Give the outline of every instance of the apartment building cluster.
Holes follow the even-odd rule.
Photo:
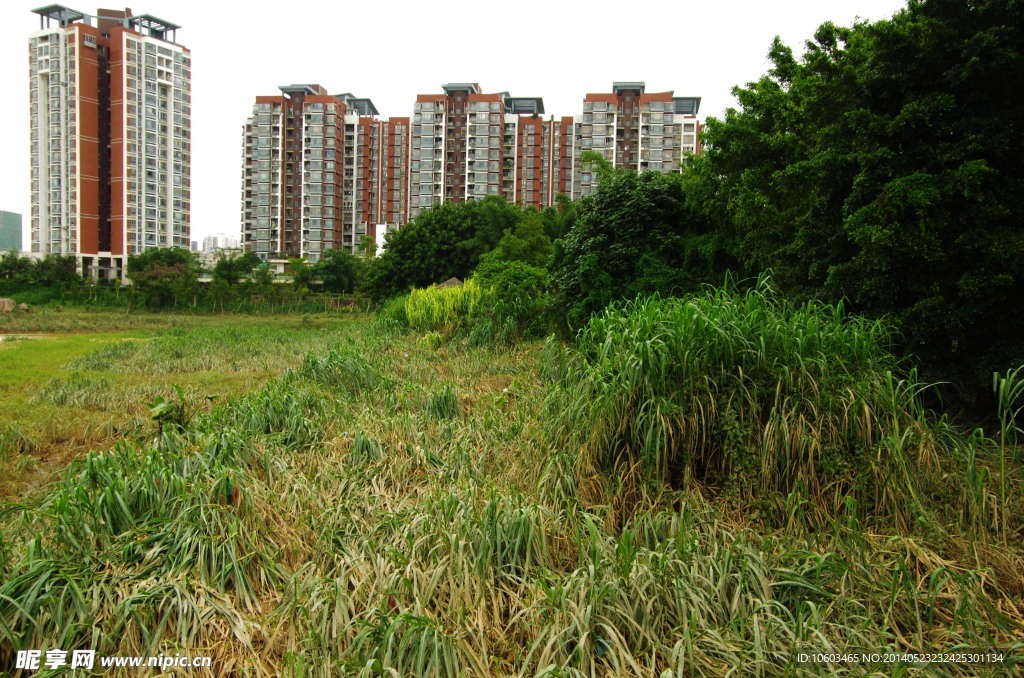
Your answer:
[[[175,42],[179,26],[147,14],[101,9],[93,16],[58,4],[33,10],[40,18],[40,29],[29,38],[31,185],[31,251],[43,255],[52,253],[75,256],[83,276],[106,278],[122,277],[126,256],[153,247],[189,247],[190,199],[191,60],[189,50]]]
[[[639,170],[677,171],[685,154],[699,152],[698,97],[674,97],[672,92],[648,93],[643,82],[616,82],[609,93],[586,94],[579,116],[546,117],[542,98],[483,92],[477,83],[446,83],[439,93],[416,96],[411,117],[382,117],[370,99],[349,94],[331,94],[318,84],[284,85],[276,95],[256,97],[251,116],[244,124],[241,248],[265,259],[299,256],[316,262],[326,249],[355,249],[368,239],[380,244],[386,231],[400,226],[434,204],[500,196],[521,206],[547,207],[562,193],[577,198],[592,191],[596,181],[582,154],[588,150],[600,153],[617,167]],[[29,37],[31,186],[30,250],[37,255],[74,255],[83,276],[105,279],[123,278],[127,257],[154,247],[190,247],[191,55],[176,39],[180,26],[148,14],[101,9],[93,16],[59,4],[36,8],[40,29]]]
[[[215,253],[222,250],[236,250],[240,249],[240,238],[221,233],[219,234],[204,237],[202,244],[202,251],[205,253]]]
[[[548,207],[560,193],[576,199],[593,191],[596,179],[582,156],[585,151],[599,152],[616,167],[638,170],[677,171],[685,154],[699,153],[699,97],[674,97],[673,92],[647,93],[644,82],[616,82],[610,93],[586,94],[581,115],[547,119],[541,97],[513,97],[508,92],[484,93],[477,83],[452,83],[442,86],[442,93],[417,95],[412,117],[382,118],[370,100],[349,94],[331,95],[319,84],[281,86],[279,95],[257,97],[243,134],[242,213],[242,247],[264,258],[299,256],[315,262],[326,249],[357,248],[367,238],[380,243],[386,230],[398,227],[434,204],[498,196],[522,206]]]

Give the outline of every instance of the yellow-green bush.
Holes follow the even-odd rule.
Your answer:
[[[409,327],[414,330],[448,332],[456,330],[464,319],[470,316],[475,312],[483,294],[483,289],[471,278],[460,286],[439,288],[433,285],[425,289],[415,289],[411,291],[405,303],[405,309]]]

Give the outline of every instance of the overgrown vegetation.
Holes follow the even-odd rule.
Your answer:
[[[559,387],[549,396],[550,427],[558,448],[581,450],[580,466],[624,477],[634,493],[650,481],[685,488],[698,484],[758,505],[774,525],[788,520],[788,500],[797,495],[809,498],[808,521],[855,506],[873,521],[910,530],[913,524],[942,532],[958,522],[962,530],[979,517],[961,491],[962,506],[950,505],[952,469],[963,464],[971,444],[921,405],[921,394],[931,387],[918,381],[914,370],[904,371],[887,348],[889,333],[880,323],[847,317],[842,308],[809,303],[797,308],[779,299],[767,280],[742,294],[728,284],[716,291],[678,299],[648,298],[610,309],[590,321],[568,357],[556,357]],[[984,502],[986,524],[1007,528],[1020,508],[1020,499],[1002,494],[999,503]],[[1002,464],[1001,483],[1016,472]]]
[[[221,398],[250,391],[286,369],[298,366],[307,351],[327,351],[344,321],[329,315],[303,317],[203,316],[90,313],[83,309],[43,310],[0,317],[0,336],[16,329],[25,333],[22,341],[0,341],[0,432],[9,431],[16,441],[29,441],[31,445],[16,444],[0,463],[0,496],[16,495],[42,482],[76,457],[89,450],[107,448],[120,438],[140,433],[150,415],[150,402],[182,402],[174,387],[182,387],[186,402],[209,410],[205,395]]]
[[[970,3],[930,0],[916,1],[890,19],[846,28],[824,23],[807,43],[802,58],[776,39],[769,52],[772,68],[762,79],[733,90],[741,107],[707,121],[703,155],[692,160],[686,173],[688,202],[708,217],[725,247],[751,276],[770,268],[782,291],[795,298],[835,302],[846,298],[851,310],[870,317],[890,317],[898,326],[903,352],[916,355],[929,379],[953,382],[958,388],[946,395],[986,404],[991,373],[1024,364],[1024,315],[1008,312],[1024,294],[1024,229],[1024,154],[1014,122],[1024,114],[1021,98],[1010,95],[1024,84],[1024,35],[1016,28],[1020,7],[1014,2],[992,0]]]
[[[413,289],[409,294],[392,299],[383,306],[378,314],[380,326],[425,332],[424,341],[436,345],[446,342],[465,340],[474,345],[507,345],[541,336],[546,332],[546,296],[543,291],[544,271],[518,262],[488,264],[483,274],[475,276],[463,284],[445,287],[432,286],[425,289]]]
[[[612,301],[631,299],[642,293],[684,294],[715,278],[719,279],[730,263],[727,256],[716,251],[716,238],[706,219],[687,205],[680,174],[607,170],[595,193],[580,201],[576,226],[557,245],[551,268],[552,305],[557,328],[563,336],[570,337],[584,325],[590,316],[601,311]]]
[[[998,382],[1007,435],[997,440],[961,431],[922,410],[916,385],[887,350],[885,328],[822,305],[789,306],[763,283],[747,293],[728,288],[682,299],[646,299],[606,312],[589,323],[575,347],[534,343],[499,349],[352,323],[338,328],[277,378],[172,426],[153,418],[111,448],[71,462],[58,483],[0,509],[0,666],[20,647],[90,648],[108,654],[150,654],[181,649],[214,656],[210,676],[227,670],[272,675],[396,673],[400,675],[724,675],[738,666],[796,675],[861,671],[865,666],[799,663],[799,653],[985,651],[1003,653],[1001,665],[942,664],[944,674],[1004,675],[1023,661],[1020,432],[1013,415],[1023,404],[1016,374]],[[215,331],[203,351],[239,360],[241,337]],[[292,329],[257,344],[271,362],[287,354]],[[160,351],[126,357],[133,370],[159,373]],[[30,450],[32,443],[9,431],[0,435],[4,448]],[[936,666],[879,664],[868,671],[927,671]],[[114,358],[101,346],[81,360],[107,366]],[[200,391],[171,396],[191,408],[203,399]],[[57,384],[40,384],[40,398],[60,398]]]
[[[707,152],[678,177],[608,170],[592,196],[536,214],[494,199],[428,209],[395,235],[361,282],[382,304],[375,322],[322,327],[310,318],[290,328],[173,330],[145,341],[104,341],[20,380],[39,408],[108,412],[122,398],[140,398],[141,415],[123,429],[109,419],[97,450],[76,457],[55,482],[0,505],[0,667],[23,648],[95,649],[101,654],[210,654],[210,675],[343,675],[1016,675],[1024,668],[1024,386],[1019,319],[1005,317],[1021,281],[1012,220],[1020,216],[1020,154],[1014,155],[1012,85],[1023,76],[1012,4],[933,2],[916,3],[889,22],[820,29],[802,62],[777,42],[770,75],[738,93],[745,110],[708,123]],[[989,417],[986,428],[968,429],[932,408],[937,387],[918,376],[918,364],[929,374],[953,375]],[[17,425],[0,427],[0,472],[23,474],[50,441]],[[210,405],[204,381],[156,394],[148,380],[190,372],[254,380]],[[898,655],[896,662],[805,661],[801,655]],[[983,653],[987,661],[916,662],[908,654]],[[966,119],[959,104],[976,93],[994,109]],[[344,286],[364,275],[339,256],[334,273]],[[777,272],[735,283],[724,269]],[[294,261],[295,291],[309,287],[310,271]],[[254,285],[269,285],[266,268],[248,272]],[[565,338],[533,342],[552,326]],[[435,286],[453,275],[464,284]]]

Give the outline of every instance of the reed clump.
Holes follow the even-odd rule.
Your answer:
[[[958,454],[948,426],[924,409],[919,396],[928,386],[919,382],[913,370],[904,371],[888,348],[889,335],[884,323],[848,316],[842,307],[810,302],[796,307],[778,297],[765,277],[744,293],[731,285],[684,298],[644,298],[612,308],[594,318],[579,334],[575,346],[560,358],[556,385],[548,399],[549,432],[556,445],[582,449],[585,465],[605,472],[640,464],[646,477],[679,489],[695,484],[725,490],[748,501],[800,493],[813,499],[819,507],[835,513],[851,497],[869,515],[885,515],[906,526],[927,511],[925,497],[948,490],[942,477]]]
[[[483,289],[472,278],[460,285],[441,287],[432,286],[425,289],[412,289],[405,302],[405,314],[409,328],[419,331],[436,331],[446,334],[454,332],[463,321],[474,314],[483,294]]]

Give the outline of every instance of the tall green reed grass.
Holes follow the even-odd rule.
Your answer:
[[[405,313],[409,327],[414,330],[423,331],[441,331],[447,333],[454,331],[465,318],[472,316],[481,300],[483,291],[473,279],[469,279],[461,285],[441,288],[431,287],[424,289],[415,289],[410,292],[405,303]]]
[[[842,307],[810,303],[794,307],[778,297],[765,279],[745,293],[728,286],[684,299],[643,298],[605,311],[580,332],[574,349],[561,359],[557,385],[548,399],[549,432],[556,445],[583,449],[589,465],[607,471],[639,461],[649,477],[678,488],[696,482],[726,489],[747,500],[800,490],[834,512],[850,496],[874,515],[888,514],[905,525],[920,514],[922,496],[944,487],[941,459],[951,456],[948,426],[931,418],[919,401],[923,385],[912,370],[904,372],[889,350],[885,325],[847,316]]]

